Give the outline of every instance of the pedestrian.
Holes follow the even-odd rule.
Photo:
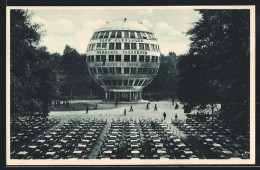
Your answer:
[[[178,109],[179,106],[176,102],[175,109]]]
[[[95,104],[95,108],[97,111],[97,104]]]
[[[86,106],[86,114],[88,114],[88,106]]]
[[[148,102],[146,106],[146,110],[149,110],[149,106],[150,102]]]
[[[154,110],[155,111],[159,111],[157,109],[157,105],[155,103]]]
[[[126,109],[124,109],[124,115],[126,115]]]
[[[129,112],[134,111],[132,106],[131,104],[130,110],[131,111]]]
[[[165,111],[163,114],[164,119],[165,121],[166,115]]]
[[[175,116],[175,120],[177,120],[178,116],[176,112]]]

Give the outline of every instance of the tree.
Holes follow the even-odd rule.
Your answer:
[[[167,94],[167,96],[164,95],[163,97],[170,97],[174,98],[175,90],[175,84],[176,78],[175,77],[177,72],[176,68],[177,58],[176,54],[173,52],[169,52],[168,56],[166,56],[162,55],[161,58],[160,67],[158,72],[156,76],[152,82],[146,87],[144,91],[149,92],[153,92],[154,94],[154,98],[159,98],[159,94]]]
[[[41,38],[42,32],[39,32],[40,24],[31,24],[31,15],[25,10],[11,10],[11,25],[10,29],[11,37],[11,60],[10,67],[11,75],[10,73],[11,85],[11,116],[15,117],[18,115],[31,115],[37,112],[41,113],[45,116],[47,115],[49,106],[51,99],[57,90],[56,81],[56,75],[53,69],[50,54],[47,52],[45,47],[39,47],[38,44]]]
[[[202,17],[199,21],[195,23],[194,27],[187,32],[191,41],[189,53],[181,57],[178,66],[179,71],[178,78],[178,97],[183,101],[193,106],[210,104],[213,106],[214,103],[221,103],[222,108],[222,112],[221,116],[227,120],[233,121],[233,125],[240,124],[246,120],[248,124],[249,116],[249,63],[250,55],[249,50],[250,44],[249,37],[250,31],[249,27],[250,23],[249,10],[206,10],[198,10]]]

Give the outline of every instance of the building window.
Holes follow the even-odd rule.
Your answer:
[[[103,74],[102,70],[99,66],[98,68],[98,72],[99,74]]]
[[[145,32],[142,32],[142,37],[143,39],[147,39],[147,36]]]
[[[114,62],[114,55],[109,55],[109,60],[110,62]]]
[[[107,43],[102,43],[102,49],[106,49],[106,47]]]
[[[105,32],[104,38],[108,38],[109,34],[109,32]]]
[[[137,38],[140,38],[141,40],[142,37],[140,32],[137,32]]]
[[[101,43],[97,43],[97,49],[96,47],[97,50],[101,49]]]
[[[158,56],[156,56],[155,62],[158,62]]]
[[[145,44],[145,50],[150,50],[149,45],[150,44]]]
[[[103,67],[103,72],[104,74],[108,74],[108,70],[107,67]]]
[[[114,50],[114,43],[109,43],[109,48],[110,50]]]
[[[137,56],[135,55],[131,55],[131,62],[136,62],[137,60]]]
[[[112,31],[110,38],[115,38],[116,31]]]
[[[121,67],[116,67],[116,74],[121,74]]]
[[[124,80],[124,85],[127,86],[128,84],[128,80]]]
[[[129,68],[124,68],[124,74],[129,74]]]
[[[124,62],[130,62],[130,55],[124,55]]]
[[[131,74],[136,74],[136,68],[131,68]]]
[[[138,68],[138,74],[143,74],[143,68]]]
[[[117,83],[120,87],[122,84],[122,80],[117,80]]]
[[[144,50],[144,44],[143,43],[139,43],[139,50]]]
[[[148,73],[148,69],[147,68],[143,68],[143,74],[147,74]]]
[[[130,49],[130,43],[124,43],[124,49]]]
[[[124,31],[124,38],[129,38],[129,31]]]
[[[121,43],[116,43],[116,49],[121,49]]]
[[[116,55],[116,61],[121,61],[121,55]]]
[[[145,62],[150,62],[150,56],[145,56]]]
[[[106,32],[101,32],[100,36],[99,37],[99,38],[103,38],[105,33]]]
[[[139,81],[138,86],[141,86],[144,81],[144,79],[143,79]]]
[[[91,56],[91,62],[94,62],[94,56]]]
[[[90,56],[87,56],[87,62],[90,62]]]
[[[92,68],[92,71],[95,73],[93,74],[97,74],[96,68]]]
[[[141,55],[139,57],[139,62],[144,62],[144,57],[145,56]]]
[[[155,51],[155,49],[154,44],[151,44],[151,50],[154,51]]]
[[[113,67],[111,67],[109,68],[110,74],[115,74],[115,71]]]
[[[106,60],[106,55],[102,55],[101,58],[102,62],[105,62]]]
[[[152,58],[151,62],[155,62],[155,56],[152,56]]]
[[[135,49],[133,50],[137,49],[136,44],[137,43],[131,43],[131,48],[132,50]]]
[[[135,32],[134,31],[130,31],[130,38],[135,38]]]
[[[117,31],[117,36],[115,37],[119,38],[122,38],[122,31]]]
[[[100,34],[100,32],[97,32],[95,37],[94,38],[94,39],[98,39],[98,38]]]
[[[116,80],[112,80],[112,83],[115,87],[117,85],[117,81]]]
[[[133,86],[133,81],[135,80],[129,80],[129,86]]]
[[[139,82],[138,78],[137,80],[136,78],[134,85],[135,86],[137,86]]]

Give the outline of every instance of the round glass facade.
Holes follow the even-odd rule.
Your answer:
[[[142,91],[153,79],[156,75],[158,71],[160,63],[160,49],[157,40],[152,32],[150,31],[140,23],[135,22],[126,19],[108,22],[99,29],[95,31],[88,45],[86,54],[87,56],[87,63],[89,72],[93,79],[104,89],[106,98],[108,100],[116,100],[123,101],[140,100],[142,97]]]

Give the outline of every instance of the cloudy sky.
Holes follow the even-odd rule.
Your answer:
[[[197,21],[200,17],[197,11],[194,11],[190,9],[159,9],[144,7],[134,8],[119,7],[107,8],[96,7],[98,8],[81,8],[75,9],[56,8],[48,9],[44,8],[30,9],[29,11],[34,13],[31,21],[34,22],[43,24],[42,30],[46,30],[45,36],[42,37],[41,45],[46,46],[49,52],[53,53],[56,52],[62,54],[66,44],[76,49],[80,53],[85,53],[89,41],[94,31],[108,21],[126,18],[137,22],[142,21],[143,25],[147,27],[149,30],[153,31],[158,40],[162,54],[167,54],[174,51],[177,55],[186,53],[189,49],[189,37],[185,35],[185,32],[192,27],[193,23]]]

